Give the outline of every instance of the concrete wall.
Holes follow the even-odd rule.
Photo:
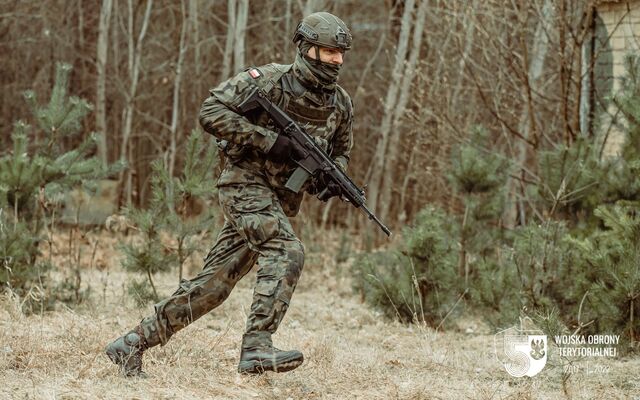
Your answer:
[[[626,74],[624,59],[628,54],[633,53],[640,55],[640,0],[631,1],[603,2],[596,7],[597,15],[596,24],[600,24],[600,29],[596,28],[596,71],[594,78],[597,92],[595,102],[600,104],[606,112],[599,121],[601,140],[606,140],[603,154],[607,157],[617,156],[625,140],[624,129],[625,122],[618,110],[607,98],[613,96],[620,90],[621,84],[620,78]]]

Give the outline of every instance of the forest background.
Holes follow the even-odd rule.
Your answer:
[[[23,318],[68,318],[45,310],[88,307],[101,316],[117,302],[128,313],[169,293],[176,280],[199,269],[192,256],[204,252],[222,218],[217,208],[214,184],[216,157],[211,138],[198,131],[197,113],[210,87],[246,68],[272,62],[291,63],[296,51],[291,39],[298,20],[311,12],[324,9],[343,18],[354,35],[353,49],[347,52],[339,83],[351,94],[355,109],[354,146],[348,174],[366,188],[368,205],[396,233],[389,242],[355,209],[334,199],[326,204],[308,198],[293,223],[307,245],[312,282],[323,282],[328,270],[337,274],[339,281],[327,283],[355,310],[365,302],[375,311],[356,311],[361,325],[372,327],[382,317],[416,325],[423,345],[441,331],[490,335],[507,326],[533,324],[548,334],[621,334],[620,355],[633,359],[640,336],[640,187],[636,182],[640,146],[639,63],[634,57],[625,58],[623,77],[614,85],[612,49],[617,49],[598,11],[602,1],[536,0],[527,2],[418,0],[342,1],[303,0],[253,1],[153,0],[45,1],[0,1],[2,159],[0,233],[4,270],[0,277],[6,291],[5,316]],[[34,332],[17,335],[6,330],[5,371],[33,366],[33,358],[16,350],[23,339],[39,340]],[[478,385],[470,393],[538,393],[534,382],[513,385],[491,373],[477,379],[499,382],[497,387]],[[630,366],[624,359],[615,368],[621,375],[585,386],[597,391],[612,385],[621,397],[639,387],[621,377]],[[551,388],[571,398],[570,373],[564,367],[581,361],[559,359]],[[322,393],[322,384],[310,391],[293,377],[293,381],[257,382],[258,392],[292,386],[299,397]],[[310,341],[325,373],[340,361],[328,343]],[[89,358],[77,378],[105,376]],[[384,325],[385,335],[415,337],[400,325]],[[396,384],[396,393],[411,392],[420,399],[423,386]],[[408,369],[392,350],[386,367]],[[154,366],[171,364],[179,352],[160,355]],[[383,367],[367,376],[376,381],[386,371]],[[340,383],[323,394],[341,393]],[[630,16],[638,2],[625,3]],[[325,248],[334,249],[331,257],[322,256]],[[86,354],[97,353],[88,341]],[[415,368],[411,376],[430,372]],[[430,362],[446,363],[434,355]],[[448,389],[447,382],[431,382]]]
[[[160,156],[168,159],[171,172],[180,158],[189,132],[197,126],[198,110],[210,88],[244,68],[270,62],[291,63],[296,53],[291,38],[298,21],[312,10],[324,9],[345,17],[354,34],[354,49],[348,52],[340,83],[351,95],[357,109],[354,128],[356,146],[349,169],[357,182],[366,182],[369,202],[384,220],[407,222],[426,204],[442,204],[452,212],[461,209],[443,172],[448,167],[450,146],[466,141],[475,126],[482,126],[491,133],[492,151],[504,153],[516,165],[531,163],[535,152],[556,143],[572,143],[580,132],[581,78],[586,72],[580,62],[581,49],[590,32],[589,2],[541,2],[515,3],[476,1],[391,2],[322,1],[156,1],[144,2],[113,0],[100,4],[80,1],[22,2],[4,1],[2,7],[2,119],[7,126],[30,115],[21,98],[27,88],[45,96],[53,87],[56,61],[72,65],[69,92],[94,104],[92,115],[83,121],[83,132],[98,132],[98,157],[108,163],[124,158],[129,165],[119,182],[120,204],[145,205],[149,200],[151,161]],[[331,212],[309,201],[304,214],[311,219],[360,228],[347,215],[348,205],[330,204]],[[10,148],[11,136],[2,135],[2,148]],[[65,144],[71,148],[84,138],[77,137]]]

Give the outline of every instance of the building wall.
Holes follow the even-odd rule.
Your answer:
[[[625,140],[623,126],[626,122],[615,106],[608,98],[615,95],[621,89],[621,79],[626,73],[624,59],[628,54],[633,53],[640,55],[640,1],[635,1],[603,2],[596,7],[597,12],[596,25],[596,44],[594,48],[594,54],[596,58],[594,78],[596,91],[595,98],[595,110],[606,110],[599,121],[599,132],[601,140],[605,140],[603,155],[609,157],[618,155]]]

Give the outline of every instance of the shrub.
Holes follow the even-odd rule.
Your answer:
[[[426,208],[419,213],[413,226],[405,231],[406,245],[400,250],[359,255],[354,264],[355,272],[355,287],[368,303],[382,310],[385,315],[398,318],[404,321],[420,321],[435,325],[439,324],[453,307],[463,288],[462,280],[458,275],[456,264],[454,233],[450,231],[451,226],[444,213],[434,208]]]
[[[213,143],[205,144],[201,132],[194,130],[187,140],[184,163],[182,167],[182,174],[178,177],[170,176],[163,160],[157,160],[152,163],[153,172],[151,180],[152,200],[147,208],[128,208],[125,213],[132,226],[140,233],[139,237],[120,243],[125,256],[123,265],[127,270],[144,275],[150,288],[142,289],[142,281],[132,281],[129,286],[129,292],[139,305],[152,300],[157,302],[160,297],[153,281],[153,275],[159,272],[166,272],[175,267],[179,268],[178,280],[183,278],[183,263],[198,248],[195,238],[199,232],[208,230],[212,223],[212,215],[209,209],[197,216],[190,215],[189,203],[197,199],[203,200],[216,191],[212,175],[216,159],[216,150]]]
[[[47,270],[52,267],[39,260],[39,251],[45,225],[53,227],[63,194],[72,188],[79,186],[90,189],[95,181],[111,175],[121,168],[121,164],[105,166],[92,155],[95,145],[95,135],[88,135],[83,139],[81,135],[82,120],[91,111],[91,105],[84,100],[67,95],[68,79],[71,67],[65,64],[57,64],[55,82],[49,102],[43,106],[39,105],[35,92],[25,91],[25,98],[31,110],[39,131],[31,133],[29,125],[20,121],[15,124],[12,136],[12,148],[0,154],[0,247],[3,266],[0,276],[0,285],[11,288],[17,295],[25,296],[35,288],[44,295],[36,297],[42,308],[56,297],[50,293],[55,287],[47,288]],[[72,150],[67,151],[63,144],[69,142],[79,142]],[[25,302],[25,307],[30,308],[29,302]]]

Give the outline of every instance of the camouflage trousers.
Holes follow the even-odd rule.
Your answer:
[[[217,238],[216,243],[205,258],[203,270],[191,280],[183,279],[173,295],[155,305],[155,313],[142,320],[141,325],[148,345],[165,344],[173,334],[218,306],[226,299],[237,282],[250,271],[256,262],[259,266],[250,313],[245,327],[246,336],[264,337],[268,339],[277,329],[287,310],[304,263],[304,247],[296,236],[274,192],[268,187],[255,183],[219,187],[219,200],[225,216],[225,223]]]

